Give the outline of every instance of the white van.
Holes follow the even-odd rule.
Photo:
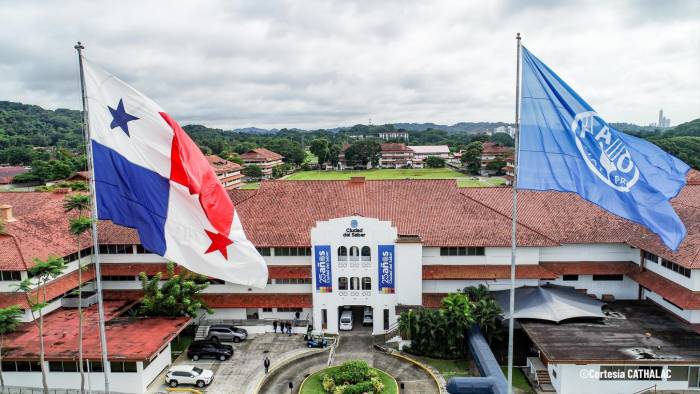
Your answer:
[[[353,320],[352,311],[343,311],[340,318],[339,329],[340,330],[349,331],[353,329]]]
[[[368,306],[365,306],[364,309],[362,325],[372,325],[373,323],[373,316],[372,307]]]

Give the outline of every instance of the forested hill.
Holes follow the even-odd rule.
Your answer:
[[[304,160],[302,145],[309,145],[314,138],[324,138],[334,145],[350,141],[349,136],[354,134],[375,135],[379,132],[399,129],[403,124],[409,132],[411,144],[447,144],[456,150],[479,136],[472,134],[478,129],[490,129],[507,123],[469,123],[463,122],[450,126],[445,130],[430,127],[432,123],[415,124],[401,123],[376,126],[359,125],[339,129],[306,131],[295,129],[280,129],[271,134],[263,134],[259,129],[234,132],[197,125],[184,126],[186,130],[205,152],[224,155],[243,152],[256,147],[264,147],[278,152],[297,164]],[[83,142],[80,111],[66,109],[46,110],[38,106],[0,100],[0,164],[29,165],[36,160],[51,160],[63,157],[66,162],[68,154],[80,155]],[[700,169],[700,118],[661,132],[625,123],[623,130],[651,141],[697,169]],[[503,143],[507,143],[508,135],[495,135],[503,138]],[[76,160],[72,167],[77,168],[81,166]],[[494,136],[491,140],[501,141]],[[412,129],[426,129],[420,131]]]

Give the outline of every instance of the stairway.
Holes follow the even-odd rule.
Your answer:
[[[549,374],[547,370],[537,370],[536,373],[537,381],[540,386],[547,385],[551,385],[551,380]]]
[[[202,340],[206,339],[207,335],[208,335],[209,327],[208,325],[199,325],[197,329],[194,339],[197,340]]]

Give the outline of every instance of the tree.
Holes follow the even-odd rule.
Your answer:
[[[333,167],[337,166],[339,162],[339,155],[342,149],[343,148],[339,145],[333,145],[329,148],[328,159]]]
[[[481,168],[481,158],[483,150],[483,145],[480,141],[475,141],[468,144],[465,148],[464,152],[462,153],[461,160],[469,172],[473,174],[477,174]]]
[[[487,162],[486,168],[487,170],[492,172],[496,174],[497,175],[502,175],[504,172],[503,167],[505,167],[507,163],[505,157],[506,156],[501,155],[494,157],[496,158],[488,163]]]
[[[82,273],[83,269],[82,260],[81,236],[90,230],[92,225],[92,219],[83,216],[83,212],[90,209],[90,197],[84,194],[74,194],[66,197],[63,207],[66,213],[76,211],[78,211],[78,217],[69,219],[69,229],[71,233],[76,238],[78,258],[78,287],[77,291],[78,297],[78,313],[79,319],[78,336],[79,370],[81,378],[81,392],[85,391],[85,379],[83,361],[83,324],[82,301]]]
[[[252,164],[243,169],[242,172],[246,177],[253,179],[259,179],[263,177],[263,172],[260,166]]]
[[[354,143],[345,151],[345,156],[346,162],[356,165],[360,164],[366,166],[369,162],[374,166],[378,166],[379,159],[381,152],[381,146],[377,141],[365,139]]]
[[[32,318],[37,326],[40,345],[40,363],[42,375],[42,382],[44,394],[48,394],[48,387],[46,377],[47,372],[45,366],[45,351],[43,331],[43,309],[47,304],[46,284],[53,279],[61,275],[65,268],[65,263],[63,259],[53,256],[49,256],[45,261],[38,259],[34,259],[35,265],[28,270],[29,278],[23,280],[17,286],[17,290],[24,293],[27,303],[30,307]],[[32,288],[33,284],[31,278],[34,278],[37,286],[34,292]],[[38,312],[38,319],[37,319],[34,312]]]
[[[5,308],[0,308],[0,392],[5,392],[4,379],[2,372],[2,350],[4,343],[5,334],[15,331],[20,323],[19,319],[23,312],[21,308],[17,305],[13,305]]]
[[[319,166],[322,167],[325,162],[329,160],[330,148],[330,144],[328,140],[324,138],[318,138],[311,141],[310,148],[309,148],[311,153],[317,156]]]
[[[436,156],[428,156],[426,160],[426,165],[431,168],[441,168],[445,167],[445,161],[443,158]]]
[[[211,313],[213,312],[197,294],[209,286],[209,280],[205,277],[185,270],[180,274],[175,274],[175,264],[170,261],[167,265],[167,280],[161,284],[164,273],[160,272],[150,278],[142,271],[139,275],[144,293],[141,301],[139,312],[142,316],[185,316],[196,317],[200,309],[204,309]]]
[[[505,133],[495,133],[490,137],[490,141],[497,143],[503,146],[512,147],[514,146],[514,140],[509,134]]]

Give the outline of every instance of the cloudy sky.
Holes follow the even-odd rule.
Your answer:
[[[81,39],[87,47],[87,56],[155,100],[183,124],[199,123],[214,127],[333,127],[362,123],[417,122],[454,123],[460,121],[512,121],[514,109],[515,57],[515,32],[522,32],[525,45],[573,87],[607,120],[647,124],[656,120],[661,107],[672,120],[673,125],[700,117],[700,0],[573,1],[545,0],[527,1],[347,1],[129,1],[2,1],[0,5],[0,99],[36,104],[49,108],[79,108],[79,90],[74,42]]]

